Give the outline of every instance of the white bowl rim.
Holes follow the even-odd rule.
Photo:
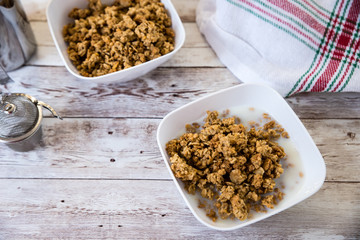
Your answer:
[[[171,115],[195,103],[202,101],[215,95],[235,89],[250,86],[255,86],[260,87],[267,88],[268,91],[271,91],[283,99],[283,97],[276,91],[272,88],[266,85],[258,83],[242,83],[234,86],[223,89],[209,94],[198,99],[188,103],[172,111],[165,116],[160,123],[157,130],[157,141],[162,157],[169,172],[177,188],[188,207],[197,220],[207,227],[217,230],[224,231],[229,231],[238,229],[252,224],[265,219],[288,209],[295,205],[300,203],[314,194],[319,191],[325,181],[326,175],[326,167],[325,162],[320,153],[321,163],[323,171],[320,174],[321,183],[311,192],[305,195],[298,200],[288,205],[282,209],[275,209],[271,212],[264,215],[258,218],[243,222],[238,225],[231,227],[227,228],[215,226],[209,224],[201,219],[195,211],[186,197],[184,191],[179,184],[178,179],[174,175],[167,160],[167,154],[161,145],[160,135],[160,131],[162,128],[162,126]],[[288,107],[292,110],[290,114],[294,114],[307,133],[306,129],[302,123],[289,105]],[[312,144],[316,145],[310,135],[310,140]]]
[[[168,7],[173,9],[175,13],[174,17],[178,22],[180,27],[179,31],[181,36],[179,44],[177,44],[173,51],[159,57],[143,63],[132,67],[103,75],[94,77],[86,77],[81,75],[77,72],[74,72],[66,62],[64,54],[62,54],[60,47],[58,43],[58,39],[55,36],[51,19],[52,18],[48,18],[51,5],[55,0],[50,0],[47,5],[46,10],[46,14],[50,32],[56,48],[64,65],[69,72],[74,76],[79,79],[88,81],[87,80],[95,82],[97,80],[102,80],[105,82],[107,81],[106,78],[109,78],[120,73],[124,73],[134,71],[138,69],[158,61],[160,61],[164,58],[169,58],[181,49],[185,41],[186,35],[184,27],[182,22],[175,8],[170,0],[165,0],[169,3]]]

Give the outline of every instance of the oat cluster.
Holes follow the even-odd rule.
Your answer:
[[[166,150],[170,158],[171,168],[175,176],[183,182],[187,191],[193,195],[198,190],[204,198],[215,201],[214,206],[221,218],[225,219],[229,217],[244,220],[248,218],[251,209],[258,211],[266,211],[266,208],[273,208],[277,201],[282,199],[284,194],[275,186],[275,180],[284,172],[279,160],[285,157],[284,149],[274,141],[286,133],[283,128],[274,121],[270,119],[263,127],[246,129],[237,117],[232,117],[220,119],[217,111],[209,112],[208,110],[204,125],[201,130],[198,123],[186,126],[187,132],[177,139],[173,139],[166,144]],[[208,215],[214,221],[218,218],[214,209],[207,208]],[[200,203],[199,207],[206,207],[206,204]]]
[[[134,66],[159,57],[173,51],[174,47],[174,32],[171,27],[171,20],[160,0],[115,0],[113,5],[109,6],[101,4],[101,0],[89,0],[88,8],[84,9],[75,8],[69,13],[69,17],[74,19],[74,22],[64,26],[63,31],[64,40],[68,43],[68,54],[70,59],[79,71],[81,75],[88,77],[94,77],[114,72]]]

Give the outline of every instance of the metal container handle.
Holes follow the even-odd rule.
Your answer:
[[[59,119],[62,120],[64,119],[59,115],[56,112],[51,106],[41,101],[37,101],[37,105],[39,105],[45,108],[51,112],[54,117]]]
[[[5,103],[3,102],[7,95],[11,94],[7,87],[7,84],[15,82],[8,76],[8,75],[1,65],[0,66],[0,105],[2,105]],[[59,116],[53,108],[49,105],[41,101],[39,101],[35,98],[29,95],[21,93],[15,93],[18,95],[23,96],[28,98],[36,105],[38,105],[45,108],[51,112],[54,117],[63,120],[61,116]],[[12,109],[5,109],[12,106],[5,105],[4,109],[0,109],[0,111],[8,112]]]
[[[53,117],[58,118],[58,119],[63,120],[63,118],[59,115],[57,113],[51,106],[41,101],[39,101],[35,98],[29,95],[22,93],[13,93],[20,96],[23,96],[31,100],[36,106],[40,106],[48,110],[52,113]]]
[[[0,63],[0,96],[5,93],[10,93],[7,87],[7,84],[15,82],[8,76],[8,75],[1,65]]]

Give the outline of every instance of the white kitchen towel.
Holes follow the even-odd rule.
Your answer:
[[[196,20],[200,30],[225,66],[239,79],[244,82],[255,82],[267,84],[284,96],[289,96],[301,92],[327,92],[360,91],[360,71],[359,67],[360,53],[360,18],[360,0],[200,0],[197,10]]]

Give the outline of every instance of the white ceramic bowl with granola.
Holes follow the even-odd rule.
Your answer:
[[[249,225],[278,213],[304,200],[319,190],[325,179],[326,170],[324,161],[318,149],[307,131],[299,119],[284,99],[274,90],[266,86],[255,84],[242,84],[209,95],[186,105],[168,114],[161,122],[158,128],[157,139],[160,150],[166,165],[181,195],[196,218],[202,223],[209,227],[219,230],[232,230]],[[217,131],[218,120],[212,120],[215,124],[201,130],[197,125],[203,125],[202,119],[206,118],[206,111],[218,111],[222,120],[236,115],[236,118],[225,121],[220,132],[224,136],[231,133],[233,140],[236,134],[230,131],[249,133],[239,138],[248,139],[249,148],[233,155],[241,159],[240,155],[250,151],[257,156],[261,153],[261,161],[256,163],[255,158],[248,154],[241,164],[229,161],[221,165],[210,161],[206,163],[214,169],[214,164],[224,169],[229,168],[227,173],[212,172],[199,163],[199,159],[191,159],[197,154],[187,148],[199,148],[199,145],[205,146],[206,150],[200,148],[201,152],[212,151],[213,155],[218,157],[212,157],[217,161],[223,161],[226,155],[227,144],[232,141],[217,140],[223,144],[211,149],[211,145],[218,144],[213,141],[206,142],[193,139],[195,135],[187,135],[180,141],[176,140],[185,133],[185,124],[197,123],[187,126],[190,132],[197,132],[195,136],[202,139],[210,139],[214,138],[212,131]],[[265,144],[264,138],[251,146],[250,141],[255,141],[253,126],[262,137],[270,133],[277,143],[268,142]],[[269,156],[263,155],[261,144],[273,146],[268,152]],[[267,165],[267,158],[272,158],[276,167],[270,171]],[[260,179],[260,186],[255,179],[256,175],[260,178],[266,174],[271,175],[274,179]],[[205,197],[211,189],[215,200],[211,201]],[[215,188],[218,181],[227,187],[220,190]],[[282,150],[278,150],[277,144],[281,145],[286,155],[283,159]],[[240,176],[240,171],[231,168],[238,168],[243,164],[240,168],[244,177]],[[196,194],[189,194],[189,190],[197,189]],[[274,180],[276,185],[269,187],[268,183]],[[184,175],[192,173],[192,176],[184,180]],[[208,185],[209,189],[202,191],[204,184]],[[248,190],[244,194],[240,192],[244,187]],[[241,129],[240,123],[246,127],[246,131]],[[240,149],[233,143],[229,143],[236,149]],[[260,194],[264,189],[269,192],[265,194]],[[275,124],[267,124],[275,120]],[[239,208],[240,201],[243,209]],[[214,174],[219,175],[213,179]],[[175,149],[179,154],[174,154]],[[229,194],[229,188],[233,191]],[[224,112],[226,116],[221,117]],[[281,165],[277,165],[279,160]]]
[[[46,14],[50,31],[56,47],[67,70],[77,78],[94,82],[116,82],[132,80],[149,72],[170,59],[182,46],[185,40],[185,31],[181,21],[175,9],[170,0],[161,0],[164,9],[159,10],[157,2],[155,8],[150,11],[142,9],[137,4],[137,10],[133,5],[125,6],[134,2],[127,0],[119,0],[116,7],[103,9],[101,15],[97,13],[96,6],[90,11],[81,10],[69,17],[69,13],[75,8],[84,9],[88,8],[88,0],[75,0],[71,1],[51,0],[47,8]],[[64,26],[75,22],[73,18],[77,19],[77,25],[83,28],[76,30],[80,33],[85,32],[90,35],[95,32],[96,37],[88,37],[84,41],[71,35],[64,39]],[[165,20],[160,23],[167,23],[162,26],[151,19],[163,16],[165,11],[171,20],[171,26],[168,26],[169,21]],[[115,0],[102,0],[100,3],[112,6]],[[68,29],[65,35],[73,34],[75,28]],[[165,35],[175,33],[171,41]],[[115,18],[113,12],[117,12]],[[116,22],[110,26],[111,22]]]

